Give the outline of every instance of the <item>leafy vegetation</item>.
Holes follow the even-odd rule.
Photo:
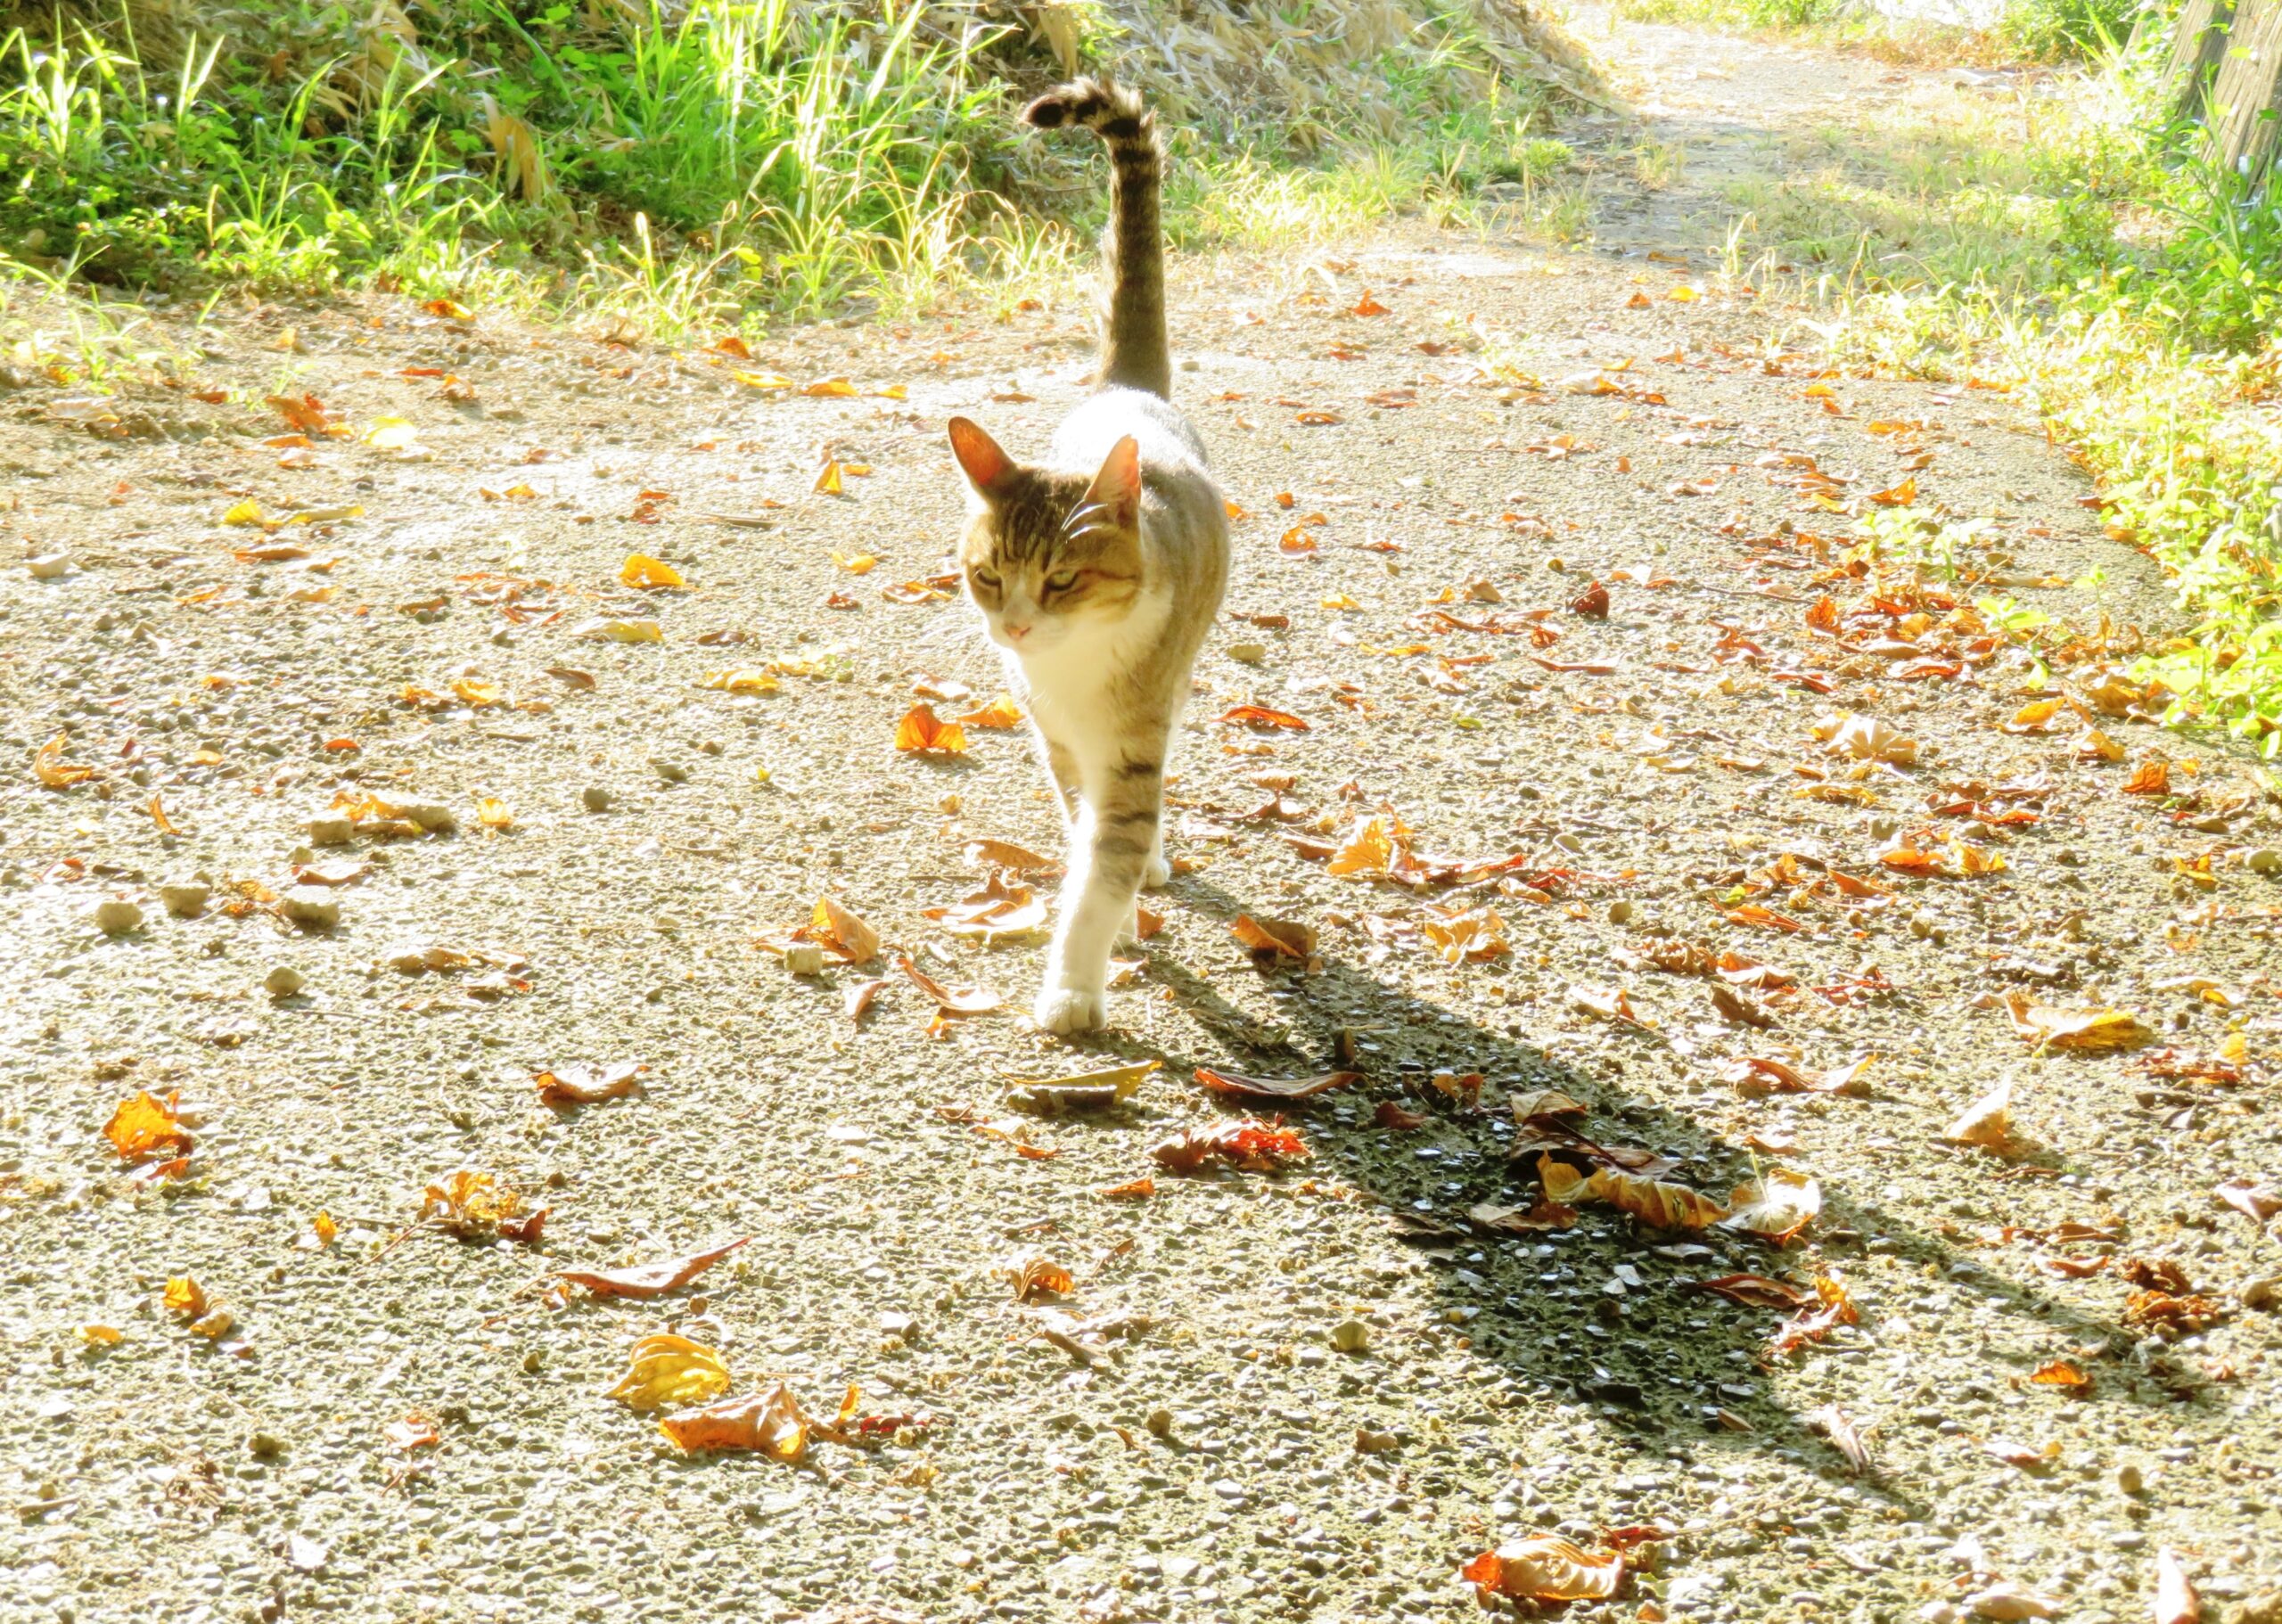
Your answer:
[[[1113,17],[1092,8],[1063,8],[1087,29],[1042,42],[977,4],[933,0],[642,0],[617,8],[458,0],[409,14],[390,4],[342,10],[302,1],[229,16],[226,29],[140,41],[131,11],[107,28],[63,22],[0,41],[0,242],[21,267],[54,280],[174,290],[229,284],[300,291],[375,283],[426,296],[611,309],[650,330],[835,310],[858,299],[893,311],[978,286],[1004,293],[1058,272],[1101,205],[1079,150],[1017,141],[1011,115],[1022,92],[1120,45]],[[1392,125],[1276,103],[1178,109],[1183,161],[1170,225],[1188,243],[1335,231],[1387,209],[1461,197],[1483,179],[1546,168],[1546,85],[1523,77],[1459,6],[1432,13],[1365,64],[1387,88]]]
[[[1764,282],[1789,277],[1836,305],[1842,319],[1827,331],[1841,358],[1909,375],[2006,384],[2032,404],[2099,476],[2109,533],[2144,549],[2170,572],[2193,632],[2145,655],[2141,668],[2177,693],[2172,720],[2223,723],[2272,758],[2282,750],[2282,428],[2270,405],[2282,389],[2282,198],[2204,157],[2198,131],[2154,110],[2155,39],[2138,61],[2120,53],[2070,82],[2070,94],[1972,100],[1936,121],[1833,132],[1786,181],[1737,188],[1729,265]]]
[[[1760,32],[1808,35],[1832,44],[1857,44],[1886,54],[1910,56],[1931,54],[2054,62],[2097,57],[2128,37],[2145,0],[2005,0],[1985,29],[1882,12],[1866,0],[1615,0],[1617,15],[1638,21],[1705,23]]]

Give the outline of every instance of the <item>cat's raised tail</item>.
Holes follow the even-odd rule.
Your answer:
[[[1132,89],[1102,79],[1082,78],[1057,87],[1030,103],[1022,115],[1023,122],[1039,130],[1080,126],[1099,135],[1112,156],[1114,174],[1111,217],[1104,244],[1109,275],[1103,328],[1100,376],[1103,386],[1122,386],[1170,398],[1171,371],[1165,307],[1160,200],[1165,162],[1153,115]]]

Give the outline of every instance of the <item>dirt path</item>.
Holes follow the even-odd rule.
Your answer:
[[[1229,620],[1203,660],[1171,846],[1183,865],[1105,1041],[1075,1052],[1008,1013],[943,1020],[891,957],[1026,1005],[1042,950],[957,931],[981,837],[1052,849],[1052,810],[1019,734],[973,726],[964,756],[923,759],[891,743],[916,693],[1001,688],[965,610],[935,592],[959,509],[940,425],[963,410],[1024,449],[1079,396],[1090,346],[1084,306],[793,334],[747,359],[629,349],[373,301],[220,319],[187,391],[19,389],[0,432],[13,531],[70,570],[0,583],[6,962],[0,1197],[6,1262],[0,1620],[1457,1619],[1473,1606],[1458,1565],[1520,1534],[1654,1529],[1621,1597],[1570,1617],[1902,1620],[2017,1586],[2082,1621],[2147,1619],[2159,1549],[2178,1551],[2216,1617],[2281,1618],[2271,1200],[2277,888],[2243,859],[2282,838],[2238,766],[2140,722],[2095,662],[2043,676],[1973,619],[1991,589],[2076,625],[2161,619],[2160,584],[2099,532],[2082,480],[1998,394],[1820,374],[1774,312],[1705,278],[1703,192],[1646,199],[1590,253],[1400,230],[1330,254],[1197,262],[1180,275],[1181,386],[1244,512]],[[670,1329],[718,1350],[740,1394],[781,1379],[822,1419],[857,1385],[878,1447],[690,1458],[608,1397],[636,1336]],[[1882,69],[1664,30],[1619,30],[1662,129],[1751,148]],[[1816,1179],[1822,1210],[1785,1249],[1735,1226],[1658,1233],[1589,1201],[1565,1228],[1468,1216],[1537,1202],[1539,1152],[1588,1170],[1600,1145],[1720,1201],[1752,1177]],[[1169,1172],[1151,1147],[1234,1120],[1195,1068],[1293,1078],[1351,1063],[1362,1080],[1289,1112],[1314,1154],[1288,1171]],[[2003,587],[1845,567],[1851,514],[1914,479],[1923,504],[1986,524],[1957,562]],[[534,1246],[411,1230],[424,1187],[464,1167],[494,1172],[551,1211]],[[1420,888],[1332,874],[1318,854],[1375,813],[1475,865]],[[689,1290],[652,1300],[552,1302],[549,1271],[657,1259],[752,1236]],[[197,1142],[176,1177],[123,1174],[102,1127],[136,1088],[180,1093]],[[1003,1080],[1153,1059],[1163,1067],[1105,1116],[1018,1118]],[[2133,1012],[2159,1034],[2132,1054],[2037,1053],[2001,999]],[[878,962],[796,978],[765,948],[830,894],[888,944]],[[458,831],[299,850],[340,797],[436,803]],[[539,1103],[533,1073],[577,1062],[646,1064],[641,1093],[576,1109]],[[1317,963],[1260,969],[1229,934],[1240,914],[1314,928]],[[1762,1302],[1843,1291],[1854,1318],[1777,1337],[1787,1314],[1697,1288],[1736,1274]],[[266,395],[308,392],[360,435],[289,447]],[[996,1270],[1035,1252],[1075,1276],[1065,1300],[1021,1307]],[[1999,1084],[2013,1091],[2006,1153],[1941,1142]],[[184,1274],[234,1321],[202,1337],[158,1300]],[[28,764],[59,731],[94,781],[42,789]],[[1516,1126],[1506,1099],[1551,1088],[1585,1109]],[[620,586],[630,554],[670,563],[685,591]],[[853,395],[758,389],[735,373],[850,381]],[[201,875],[204,916],[170,917],[158,887]],[[142,928],[109,938],[90,918],[111,898],[140,905]],[[1304,732],[1223,723],[1244,702],[1295,714]],[[1817,742],[1818,722],[1849,715],[1865,759]],[[2125,759],[2085,761],[2078,707]],[[2169,794],[2120,792],[2168,759]],[[288,923],[275,894],[339,920]]]

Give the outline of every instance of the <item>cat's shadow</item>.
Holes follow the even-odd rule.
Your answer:
[[[1509,1164],[1509,1093],[1555,1088],[1591,1108],[1583,1128],[1600,1142],[1647,1147],[1679,1162],[1666,1177],[1720,1197],[1759,1170],[1751,1152],[1527,1040],[1442,1007],[1328,949],[1313,971],[1256,971],[1282,989],[1275,1022],[1242,1011],[1168,949],[1150,949],[1148,975],[1225,1047],[1191,1055],[1106,1034],[1099,1046],[1160,1059],[1179,1085],[1201,1064],[1270,1076],[1358,1069],[1367,1080],[1293,1109],[1314,1154],[1289,1177],[1337,1181],[1375,1197],[1395,1237],[1414,1243],[1441,1307],[1433,1335],[1463,1338],[1473,1356],[1495,1364],[1525,1398],[1581,1406],[1646,1455],[1740,1459],[1771,1454],[1834,1481],[1874,1487],[1915,1518],[1926,1510],[1907,1486],[1879,1472],[1875,1428],[1912,1424],[1900,1411],[1846,1417],[1871,1431],[1869,1472],[1860,1473],[1831,1440],[1822,1406],[1794,1413],[1775,1396],[1769,1369],[1799,1360],[1890,1360],[1895,1390],[1917,1383],[1878,1328],[1913,1311],[1867,1288],[1859,1327],[1838,1326],[1801,1355],[1769,1353],[1782,1313],[1742,1306],[1686,1284],[1744,1271],[1810,1285],[1820,1271],[1842,1280],[1891,1282],[1892,1265],[1868,1266],[1868,1253],[1893,1256],[1920,1275],[1963,1275],[2028,1357],[1997,1352],[1989,1381],[2024,1384],[2041,1358],[2069,1358],[2097,1374],[2084,1403],[2173,1402],[2190,1384],[2183,1371],[2170,1389],[2131,1378],[2119,1360],[2134,1339],[2131,1333],[1974,1265],[1950,1243],[1842,1185],[1828,1185],[1811,1242],[1784,1250],[1733,1231],[1651,1232],[1604,1207],[1586,1207],[1569,1230],[1516,1236],[1468,1230],[1468,1207],[1479,1202],[1528,1207],[1539,1191],[1531,1167]],[[1225,923],[1258,909],[1193,874],[1175,881],[1170,895],[1199,915]],[[1432,1083],[1437,1071],[1484,1077],[1479,1107],[1464,1110]],[[1413,1132],[1375,1125],[1373,1105],[1390,1098],[1429,1124]],[[1272,1103],[1227,1101],[1228,1115],[1258,1114]],[[1935,1409],[1955,1394],[1936,1390],[1920,1402]]]

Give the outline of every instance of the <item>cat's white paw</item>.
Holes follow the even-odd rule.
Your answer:
[[[1169,860],[1161,852],[1154,852],[1147,859],[1143,872],[1142,885],[1145,890],[1160,890],[1169,883],[1171,874]]]
[[[1050,985],[1040,991],[1034,1010],[1034,1019],[1039,1029],[1056,1034],[1074,1034],[1099,1029],[1105,1022],[1106,999],[1103,990]]]

